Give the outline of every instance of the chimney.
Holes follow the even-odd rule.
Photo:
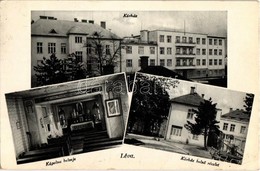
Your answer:
[[[101,21],[100,24],[101,27],[105,29],[106,29],[106,22],[105,21]]]
[[[48,20],[54,20],[55,18],[51,16],[48,16]]]
[[[231,107],[229,112],[232,112],[233,111],[233,107],[232,109]]]
[[[195,94],[195,87],[191,87],[190,94]]]
[[[94,20],[89,20],[89,23],[94,24]]]
[[[143,70],[148,67],[148,60],[149,56],[140,56],[141,60],[141,70]]]
[[[78,19],[76,18],[74,18],[74,22],[78,22]]]
[[[86,19],[82,19],[81,22],[83,23],[87,23],[87,20]]]
[[[144,42],[148,42],[148,30],[141,30],[140,33],[141,41]]]
[[[204,100],[204,94],[203,94],[201,96]]]
[[[47,19],[47,16],[40,16],[40,19]]]

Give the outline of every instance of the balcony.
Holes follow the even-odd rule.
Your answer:
[[[182,65],[184,64],[180,65],[176,64],[178,65],[175,65],[175,69],[195,69],[196,67],[196,66],[192,64],[193,65],[184,65],[186,64]]]
[[[194,53],[176,53],[175,56],[177,58],[195,58],[196,56],[196,54]]]
[[[176,47],[195,47],[196,45],[196,43],[191,41],[176,41],[175,44]]]

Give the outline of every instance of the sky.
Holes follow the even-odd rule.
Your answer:
[[[114,33],[121,37],[136,35],[140,34],[140,30],[151,30],[163,28],[174,29],[182,31],[185,29],[186,32],[204,33],[206,34],[218,36],[227,36],[227,11],[162,11],[105,11],[101,12],[95,11],[32,11],[31,16],[34,21],[38,20],[40,15],[51,16],[55,17],[59,20],[65,20],[74,21],[74,17],[81,21],[81,19],[91,20],[94,20],[96,24],[100,24],[100,21],[105,21],[108,29],[110,29]],[[134,14],[138,17],[124,17],[123,18],[124,14]]]
[[[230,108],[237,109],[244,109],[243,105],[245,104],[244,101],[246,94],[245,92],[234,91],[228,89],[215,86],[206,85],[204,84],[191,82],[179,80],[180,83],[176,86],[178,87],[173,89],[168,90],[168,92],[170,96],[170,98],[172,98],[184,95],[189,94],[192,86],[195,87],[195,92],[196,92],[200,95],[205,94],[204,99],[209,100],[209,98],[212,98],[213,103],[217,103],[217,108],[222,109],[222,113],[225,114],[229,112]]]

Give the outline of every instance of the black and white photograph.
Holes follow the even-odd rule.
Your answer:
[[[86,79],[65,83],[41,87],[24,91],[10,93],[6,94],[6,99],[16,155],[17,164],[20,164],[66,156],[90,152],[118,146],[122,144],[129,107],[127,83],[126,82],[126,77],[124,73],[120,73],[110,75]]]
[[[31,83],[32,87],[46,85],[102,75],[110,74],[120,72],[126,72],[130,80],[133,80],[134,73],[138,71],[145,73],[170,77],[209,84],[218,86],[227,87],[227,11],[109,11],[31,11]]]
[[[133,94],[128,121],[126,134],[124,143],[128,144],[182,154],[211,159],[238,164],[242,164],[243,156],[245,149],[250,118],[253,105],[254,94],[235,91],[219,87],[170,78],[146,74],[137,72],[134,85]],[[185,159],[189,160],[187,155]]]

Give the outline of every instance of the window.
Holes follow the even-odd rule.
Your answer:
[[[106,45],[106,55],[110,55],[110,45]]]
[[[219,55],[222,55],[222,49],[219,49]]]
[[[209,59],[209,65],[212,65],[212,59]]]
[[[219,59],[219,65],[222,65],[222,59]]]
[[[212,45],[212,39],[209,39],[209,45]]]
[[[56,43],[48,43],[48,52],[49,54],[56,53]]]
[[[196,38],[196,43],[199,44],[200,44],[200,38]]]
[[[217,49],[214,49],[214,55],[217,55]]]
[[[126,46],[126,53],[128,54],[132,54],[132,46]]]
[[[155,47],[150,47],[150,54],[155,54]]]
[[[199,55],[200,55],[200,49],[197,48],[196,50],[196,54]]]
[[[82,53],[83,55],[82,51],[77,51],[75,52],[76,58],[77,63],[78,62],[82,62],[83,60]]]
[[[217,39],[214,39],[214,45],[217,45]]]
[[[196,65],[199,66],[200,64],[200,59],[197,59],[196,61]]]
[[[165,66],[165,60],[164,59],[160,59],[160,66]]]
[[[181,136],[182,128],[183,127],[180,127],[172,125],[171,131],[171,135],[177,136]]]
[[[222,46],[222,40],[219,40],[219,45]]]
[[[209,49],[209,55],[212,55],[212,49]]]
[[[61,43],[61,52],[62,54],[66,54],[66,43]]]
[[[87,44],[87,54],[91,54],[91,50],[92,48],[91,44]]]
[[[217,65],[217,59],[214,59],[214,65]]]
[[[206,39],[204,38],[202,38],[202,44],[205,45],[206,43]]]
[[[206,64],[206,59],[202,59],[202,65],[205,66]]]
[[[245,134],[246,132],[246,127],[245,126],[241,126],[240,132],[241,134]]]
[[[164,35],[160,35],[160,42],[164,42]]]
[[[160,47],[160,54],[164,54],[164,47]]]
[[[185,43],[186,43],[187,39],[184,35],[182,38],[182,42]]]
[[[176,43],[180,43],[180,36],[176,36]]]
[[[138,54],[144,54],[144,47],[143,46],[139,46],[138,49]]]
[[[173,38],[171,36],[167,36],[167,42],[170,43],[173,41],[171,39]]]
[[[172,66],[172,59],[167,59],[167,66]]]
[[[127,59],[126,62],[126,67],[132,67],[132,59]]]
[[[183,48],[183,54],[187,55],[185,54],[187,54],[186,48]]]
[[[233,124],[231,124],[230,128],[230,132],[234,132],[235,130],[235,125]]]
[[[187,118],[188,119],[193,119],[194,111],[193,113],[192,109],[188,109]]]
[[[176,48],[176,54],[180,54],[180,48]]]
[[[43,43],[41,42],[37,42],[37,53],[39,54],[43,53]]]
[[[185,59],[183,59],[183,66],[187,66],[187,60]]]
[[[206,49],[202,49],[202,55],[206,55]]]
[[[177,59],[176,62],[176,66],[180,66],[180,59]]]
[[[189,66],[193,66],[193,59],[189,59]]]
[[[197,140],[198,140],[198,135],[193,134],[193,135],[192,139]]]
[[[193,43],[193,38],[191,37],[189,37],[189,43]]]
[[[193,49],[191,48],[189,48],[189,54],[192,55],[193,55]]]
[[[155,59],[150,59],[150,66],[155,66]]]
[[[80,37],[76,36],[75,39],[75,43],[82,43],[82,37]]]
[[[172,54],[172,48],[168,47],[167,49],[167,53],[168,55]]]

